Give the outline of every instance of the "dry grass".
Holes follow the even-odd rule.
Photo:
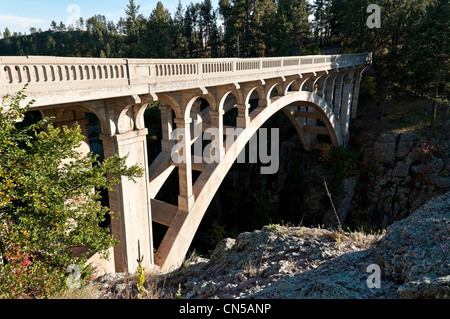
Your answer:
[[[73,288],[69,289],[51,297],[51,299],[103,299],[103,293],[100,288],[100,285],[96,283],[91,282],[79,288]]]
[[[109,298],[105,294],[111,287],[117,284],[126,284],[125,292],[121,293],[124,298],[129,299],[136,298],[133,294],[132,288],[130,288],[130,283],[136,283],[135,276],[129,275],[124,278],[109,283],[109,288],[101,287],[105,284],[100,284],[92,281],[79,288],[71,288],[50,297],[50,299],[105,299]],[[162,295],[162,291],[165,283],[159,276],[159,274],[151,271],[145,271],[145,280],[144,284],[145,292],[142,296],[142,299],[160,299]],[[115,298],[114,293],[110,298]]]
[[[148,274],[146,275],[147,281],[146,279],[145,285],[147,292],[145,299],[160,299],[162,294],[162,292],[164,285],[164,280],[162,283],[160,278],[155,274]]]
[[[252,261],[247,261],[244,266],[244,270],[243,273],[248,276],[251,277],[256,276],[258,272],[257,267],[256,267],[254,262]]]
[[[295,230],[295,234],[300,237],[306,238],[313,237],[323,237],[328,239],[334,242],[344,245],[350,245],[352,244],[357,247],[365,249],[370,247],[374,243],[378,241],[384,234],[384,232],[374,233],[368,233],[361,230],[352,231],[330,230],[318,228],[300,227],[295,227],[291,230]]]
[[[374,233],[367,233],[362,230],[358,230],[356,231],[345,232],[344,235],[344,241],[348,241],[349,243],[361,248],[366,249],[368,248],[379,240],[384,236],[385,232],[384,229],[382,232]]]
[[[307,227],[301,226],[300,227],[296,227],[292,229],[295,230],[296,235],[302,237],[306,238],[310,237],[314,237],[323,236],[330,232],[330,231],[324,229],[318,228]]]

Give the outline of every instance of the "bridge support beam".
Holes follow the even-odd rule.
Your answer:
[[[339,73],[333,73],[328,77],[326,85],[324,92],[324,97],[326,101],[326,102],[332,109],[334,101],[334,99],[333,101],[335,89],[335,80],[338,74]]]
[[[215,162],[219,162],[223,157],[224,153],[223,132],[223,118],[224,110],[210,110],[211,126],[216,131],[215,134],[212,134],[211,141],[212,150],[211,151],[211,157],[210,161],[214,159]]]
[[[134,182],[123,176],[119,185],[115,186],[115,190],[109,193],[110,209],[114,212],[120,212],[119,216],[114,215],[111,221],[112,232],[116,238],[120,240],[120,244],[114,247],[114,252],[115,268],[116,272],[123,272],[134,273],[138,266],[138,253],[137,246],[139,241],[141,255],[144,255],[142,266],[149,270],[153,262],[153,249],[151,225],[151,215],[148,197],[148,167],[146,138],[147,132],[147,128],[135,130],[121,134],[110,135],[104,134],[100,135],[103,145],[105,157],[112,156],[116,154],[123,156],[128,155],[126,163],[128,167],[137,164],[144,169],[144,174]]]
[[[174,143],[173,144],[174,141],[170,139],[173,129],[173,125],[172,110],[170,106],[164,104],[160,104],[159,107],[161,114],[161,118],[162,136],[161,145],[162,151],[170,153],[173,147]]]
[[[236,126],[239,127],[244,128],[248,126],[250,122],[249,112],[250,106],[250,104],[237,104],[238,114],[236,121]]]
[[[176,162],[178,162],[179,185],[178,208],[187,214],[191,209],[194,203],[194,198],[192,188],[192,172],[191,149],[191,130],[190,126],[192,119],[185,119],[175,118],[175,122],[178,130],[182,130],[178,137],[178,145],[181,149],[177,149],[178,155]]]
[[[365,68],[361,68],[355,73],[355,77],[354,84],[352,100],[351,109],[351,119],[356,119],[359,94],[362,76],[362,73],[367,69]]]
[[[333,100],[332,109],[334,113],[337,117],[339,117],[341,112],[341,105],[342,93],[344,78],[346,75],[346,73],[341,73],[339,74],[338,74],[335,80],[335,84]]]
[[[348,145],[349,135],[349,127],[351,107],[351,102],[354,83],[354,71],[349,71],[345,77],[343,82],[342,95],[341,107],[339,121],[340,128],[343,140],[343,145],[346,146]]]

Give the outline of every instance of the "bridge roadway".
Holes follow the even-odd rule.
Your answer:
[[[110,264],[92,257],[92,262],[107,271],[128,272],[133,273],[137,267],[137,243],[140,242],[141,253],[145,256],[143,266],[147,269],[154,267],[166,272],[180,265],[186,254],[202,218],[217,189],[239,153],[262,124],[281,109],[292,122],[305,149],[320,148],[324,141],[344,147],[348,142],[350,119],[356,117],[359,90],[362,73],[371,63],[371,53],[357,54],[238,59],[234,58],[214,59],[113,59],[30,56],[26,57],[0,57],[0,95],[13,94],[28,84],[24,106],[33,98],[32,110],[40,110],[44,116],[54,116],[54,126],[79,124],[87,137],[86,112],[94,113],[100,119],[104,156],[128,155],[127,165],[139,164],[144,170],[144,176],[133,183],[122,177],[122,182],[109,194],[110,210],[120,212],[120,218],[111,220],[112,234],[121,242],[114,248]],[[161,152],[153,163],[148,163],[144,112],[149,103],[160,102],[162,131]],[[195,163],[192,159],[191,145],[196,138],[193,134],[195,123],[202,123],[203,129],[214,128],[220,133],[211,142],[216,161]],[[178,167],[179,191],[177,205],[156,200],[157,194],[175,167]],[[233,108],[237,108],[237,118],[234,127],[242,129],[229,151],[224,148],[224,133],[223,114]],[[167,233],[154,254],[153,247],[152,221],[168,226]],[[176,164],[171,157],[171,153],[176,142],[183,145],[186,161]],[[83,155],[89,152],[88,138],[79,150]],[[250,113],[250,100],[258,100],[258,106]],[[177,141],[172,138],[175,127],[182,132]],[[192,169],[202,172],[193,184]],[[199,100],[205,100],[209,106],[201,110]]]

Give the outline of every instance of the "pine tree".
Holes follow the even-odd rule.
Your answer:
[[[436,120],[438,99],[448,104],[450,91],[450,26],[448,18],[450,15],[450,7],[447,0],[436,0],[427,6],[426,10],[422,14],[414,28],[411,28],[409,40],[402,51],[408,58],[406,65],[410,71],[409,76],[410,82],[415,88],[420,87],[421,91],[429,96],[433,99],[432,110],[432,114],[430,126],[434,129]]]
[[[165,9],[161,1],[158,1],[156,7],[150,15],[147,25],[147,30],[145,38],[148,50],[148,56],[154,58],[166,58],[173,57],[172,48],[173,22],[169,11]]]
[[[181,0],[179,0],[176,11],[174,15],[173,24],[173,53],[175,57],[180,58],[187,57],[188,49],[188,44],[187,40],[185,36],[185,25],[184,14],[185,14]]]
[[[310,13],[310,8],[305,0],[279,0],[278,5],[278,14],[280,21],[283,21],[288,29],[289,38],[287,39],[280,38],[279,41],[285,41],[284,50],[288,50],[285,54],[293,55],[293,54],[297,55],[302,52],[305,41],[309,34],[310,25],[309,27],[308,17]]]
[[[7,38],[11,37],[11,33],[10,30],[6,27],[3,33],[3,38],[7,39]]]
[[[313,6],[314,12],[314,20],[313,25],[315,37],[319,39],[319,45],[326,45],[330,43],[330,34],[331,30],[330,26],[331,10],[331,0],[314,0]]]
[[[202,47],[205,52],[204,56],[208,55],[205,51],[210,50],[212,43],[212,39],[214,35],[216,23],[217,23],[215,13],[212,5],[211,0],[205,0],[199,5],[200,21],[199,26],[200,24],[202,30],[201,34],[203,38],[201,41]]]
[[[330,22],[333,33],[340,38],[341,44],[344,51],[351,52],[358,50],[360,52],[368,51],[367,44],[367,33],[369,29],[366,24],[367,15],[366,10],[367,6],[373,1],[370,0],[331,0],[331,17]]]
[[[231,57],[235,56],[239,56],[239,51],[236,47],[237,41],[236,41],[238,36],[235,29],[234,25],[233,12],[233,8],[231,0],[219,0],[219,14],[222,16],[224,32],[223,41],[225,48],[225,55]]]
[[[146,21],[142,14],[139,13],[140,5],[135,4],[134,0],[129,0],[129,4],[127,6],[125,10],[126,18],[119,21],[118,28],[122,30],[125,35],[125,44],[126,46],[125,51],[128,57],[144,57],[145,53],[142,45],[140,41],[142,38],[145,29],[145,25]]]

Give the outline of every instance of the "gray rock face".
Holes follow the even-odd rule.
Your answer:
[[[390,226],[385,235],[363,235],[359,233],[347,233],[338,238],[338,233],[316,228],[271,226],[252,232],[241,233],[236,239],[225,238],[218,244],[209,261],[204,260],[182,268],[164,277],[165,287],[163,296],[173,296],[181,283],[182,298],[246,298],[351,299],[444,298],[450,298],[450,191],[423,206],[409,217]],[[379,270],[379,286],[369,285],[373,271],[372,266]]]
[[[147,289],[157,298],[173,298],[181,292],[181,298],[210,298],[319,299],[370,299],[429,298],[450,299],[450,192],[447,193],[424,205],[410,216],[391,225],[384,235],[364,235],[360,233],[348,233],[338,236],[337,232],[317,228],[268,226],[256,231],[242,233],[235,239],[225,238],[217,245],[209,260],[203,258],[182,267],[169,274],[154,276],[146,281]],[[104,298],[135,298],[138,292],[132,278],[121,274],[100,276],[96,281],[104,291]]]
[[[169,296],[174,294],[177,283],[184,282],[182,289],[184,298],[303,298],[396,298],[396,287],[391,283],[383,285],[384,290],[367,288],[367,280],[369,274],[366,270],[367,266],[376,262],[374,249],[364,249],[381,236],[364,236],[360,238],[352,238],[348,235],[337,239],[337,233],[322,229],[301,227],[290,228],[270,226],[257,231],[242,233],[235,240],[227,238],[218,244],[209,261],[191,265],[174,272],[164,279],[166,286],[165,294]]]
[[[404,297],[425,297],[433,295],[442,296],[450,296],[450,193],[449,192],[422,206],[406,219],[395,223],[388,229],[384,238],[380,240],[377,246],[377,260],[383,268],[386,274],[391,276],[394,280],[405,283],[399,288],[399,294]]]
[[[442,194],[450,188],[450,141],[448,137],[436,138],[425,138],[413,133],[390,133],[376,137],[365,137],[363,133],[355,142],[358,146],[357,148],[363,155],[359,185],[364,185],[365,193],[359,192],[354,197],[353,205],[349,211],[360,209],[364,211],[366,216],[365,222],[380,228],[386,228],[394,222],[409,216],[412,212],[431,199]]]
[[[346,219],[352,219],[352,213],[363,212],[360,224],[367,224],[384,230],[391,224],[408,216],[415,210],[428,201],[450,189],[450,139],[447,135],[440,138],[425,138],[413,133],[389,133],[379,136],[368,133],[360,133],[352,142],[352,150],[361,154],[359,169],[360,175],[342,178],[339,182],[338,191],[333,193],[333,200],[341,223],[346,223]],[[337,222],[322,182],[326,181],[330,190],[336,180],[335,176],[327,174],[323,166],[318,163],[316,153],[301,152],[298,140],[294,138],[280,143],[280,164],[273,194],[287,194],[290,204],[286,206],[290,217],[302,221],[304,225],[312,226],[323,225],[328,228],[337,227]],[[260,185],[261,190],[272,184],[268,179],[271,175],[260,175],[257,167],[250,166],[248,171],[232,171],[224,182],[236,188],[243,183],[245,187]],[[293,172],[297,172],[297,180],[288,182]],[[293,193],[292,188],[298,190]]]

